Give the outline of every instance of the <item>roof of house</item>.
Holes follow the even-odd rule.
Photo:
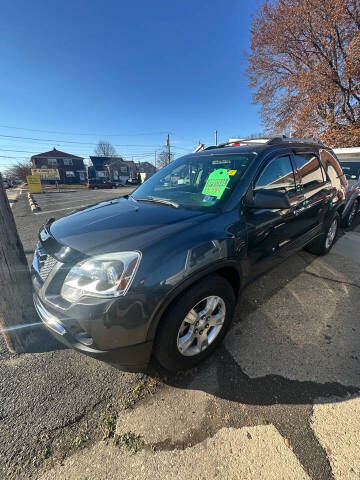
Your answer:
[[[155,169],[155,166],[151,163],[147,161],[143,161],[145,162],[140,162],[140,165],[154,167]]]
[[[60,151],[55,148],[53,150],[35,155],[32,156],[31,159],[36,158],[46,157],[49,158],[70,158],[83,160],[83,157],[80,157],[75,155]]]

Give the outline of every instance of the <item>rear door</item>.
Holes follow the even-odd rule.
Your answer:
[[[293,210],[293,214],[298,218],[299,235],[302,235],[304,241],[311,239],[315,236],[322,230],[324,220],[328,211],[332,195],[332,183],[328,181],[318,156],[315,152],[310,152],[295,151],[292,158],[295,169],[295,176],[300,196],[303,198]]]

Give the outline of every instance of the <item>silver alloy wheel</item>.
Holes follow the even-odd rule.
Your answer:
[[[348,223],[349,227],[351,225],[354,218],[357,213],[358,209],[358,204],[357,200],[355,200],[352,206],[352,208],[349,215],[348,219]]]
[[[338,222],[336,218],[335,218],[332,223],[329,229],[326,237],[325,246],[327,249],[330,248],[335,238],[337,231],[338,226]]]
[[[215,296],[210,296],[203,299],[194,306],[188,313],[182,323],[179,330],[177,340],[177,346],[180,353],[185,356],[194,356],[206,350],[219,334],[223,326],[225,320],[226,312],[225,302],[221,297]]]

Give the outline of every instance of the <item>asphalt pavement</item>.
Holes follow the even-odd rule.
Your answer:
[[[52,189],[40,194],[33,194],[34,199],[40,207],[40,211],[34,213],[35,215],[42,216],[50,215],[56,218],[72,213],[77,209],[85,207],[99,202],[108,200],[129,194],[134,190],[134,187],[120,187],[115,189],[100,189],[96,190],[82,189],[72,189],[62,190],[59,192],[54,189]]]
[[[38,353],[11,356],[0,342],[0,478],[81,479],[139,479],[180,478],[186,479],[297,480],[360,480],[360,334],[358,318],[360,307],[360,232],[355,231],[342,233],[330,254],[323,257],[317,257],[302,251],[246,288],[237,307],[234,323],[221,347],[198,369],[171,376],[153,364],[147,375],[127,374],[48,341]],[[87,201],[86,195],[94,193],[89,200],[102,201],[118,191],[76,192],[76,206],[69,192],[49,194],[49,198],[41,197],[40,203],[49,216],[58,218]],[[23,194],[13,208],[21,239],[30,260],[38,229],[47,215],[32,215]]]

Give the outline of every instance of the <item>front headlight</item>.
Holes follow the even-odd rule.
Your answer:
[[[76,302],[83,296],[110,297],[114,297],[126,294],[136,273],[141,257],[140,252],[130,252],[110,253],[96,256],[78,263],[71,268],[65,279],[61,292],[63,298],[72,303]]]

